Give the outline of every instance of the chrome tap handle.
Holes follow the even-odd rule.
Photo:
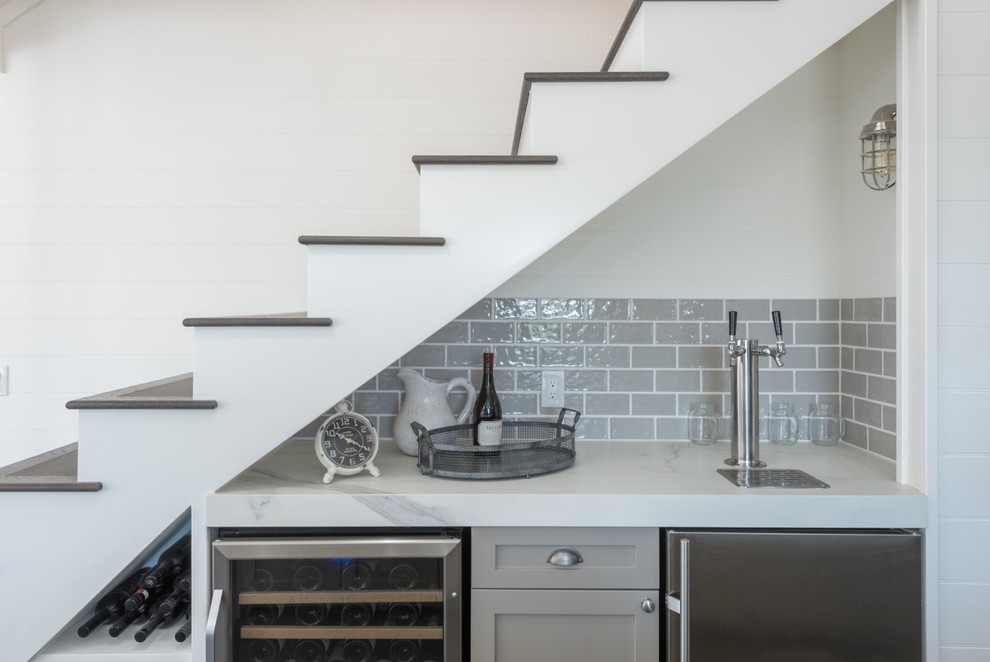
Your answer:
[[[728,312],[729,322],[729,339],[727,345],[729,360],[729,364],[732,368],[736,366],[737,357],[741,355],[741,351],[736,342],[737,320],[737,311],[732,310]]]
[[[783,340],[781,314],[779,310],[771,312],[776,340],[776,348],[770,351],[770,356],[778,367],[783,367],[783,362],[782,358],[786,353],[786,347]]]

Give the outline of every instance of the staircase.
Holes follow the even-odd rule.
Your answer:
[[[77,482],[96,489],[88,494],[61,492],[4,493],[0,521],[7,543],[0,561],[0,580],[5,588],[0,604],[0,649],[11,662],[27,660],[184,510],[192,508],[197,593],[193,621],[203,623],[206,614],[208,542],[202,519],[202,499],[323,411],[534,260],[886,5],[889,0],[636,0],[600,72],[526,74],[514,140],[510,155],[412,157],[421,174],[421,236],[415,237],[300,237],[308,249],[308,311],[304,314],[185,320],[195,331],[195,373],[72,402],[80,417]],[[203,640],[197,636],[193,659],[202,659]]]

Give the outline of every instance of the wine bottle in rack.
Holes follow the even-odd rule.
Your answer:
[[[411,590],[419,584],[419,572],[412,561],[408,559],[380,559],[376,570],[376,587],[397,590]]]
[[[247,644],[246,653],[246,660],[249,662],[277,662],[282,646],[280,640],[270,639],[253,639]]]
[[[494,363],[494,354],[486,351],[483,355],[483,374],[481,387],[478,393],[474,408],[473,439],[475,445],[492,446],[500,443],[502,436],[502,407],[495,388],[493,371]]]
[[[172,612],[176,610],[182,602],[188,598],[191,588],[190,571],[187,567],[175,580],[172,586],[172,590],[161,603],[160,609],[165,616],[169,616]]]
[[[274,588],[276,581],[274,573],[269,568],[261,567],[256,567],[244,575],[240,583],[243,590],[249,592],[265,592],[270,591]]]
[[[245,610],[245,620],[248,624],[256,626],[269,626],[275,624],[279,619],[283,611],[283,605],[265,604],[260,605],[250,605]]]
[[[146,602],[136,609],[125,611],[123,614],[110,624],[108,632],[111,637],[117,637],[133,623],[138,620],[147,616],[150,608],[150,603]]]
[[[340,612],[340,625],[350,627],[363,627],[371,624],[374,618],[375,612],[375,605],[366,603],[349,603],[344,604]]]
[[[142,579],[143,587],[150,589],[168,583],[174,577],[181,574],[181,568],[188,566],[191,547],[191,535],[186,533],[161,553],[156,564]]]
[[[420,642],[407,639],[397,639],[392,641],[389,647],[389,656],[388,658],[390,662],[417,662],[420,658]]]
[[[324,662],[326,654],[326,647],[323,641],[315,639],[304,639],[298,641],[295,646],[293,656],[294,662]]]
[[[185,608],[183,617],[186,621],[176,630],[174,637],[176,642],[184,642],[191,634],[192,621],[191,620],[191,605],[187,604],[186,608]]]
[[[327,606],[323,604],[301,604],[294,607],[295,624],[303,626],[316,626],[323,622],[327,616]]]
[[[344,590],[366,590],[372,587],[374,576],[374,561],[355,559],[346,561],[341,570],[341,584]]]
[[[351,639],[337,642],[332,649],[326,658],[326,662],[373,662],[374,658],[374,646],[370,640]]]
[[[137,571],[128,577],[97,601],[93,615],[77,628],[77,636],[85,638],[99,625],[124,613],[124,604],[127,598],[140,587],[140,581],[148,569],[144,568]]]
[[[316,591],[323,587],[325,582],[323,569],[315,562],[304,562],[295,567],[292,577],[292,585],[295,590],[302,591]]]
[[[142,585],[137,589],[125,600],[124,605],[125,611],[133,611],[139,608],[143,605],[155,602],[165,593],[166,584],[159,584],[151,588],[144,587],[142,578]],[[175,571],[173,568],[170,573]]]
[[[171,625],[178,619],[180,611],[167,614],[163,613],[161,606],[163,600],[158,603],[158,609],[152,607],[153,615],[135,634],[134,639],[138,642],[144,642],[152,632],[160,627],[167,627]]]
[[[412,626],[416,624],[419,618],[420,610],[420,605],[407,602],[397,602],[390,605],[387,611],[385,624],[391,626]]]

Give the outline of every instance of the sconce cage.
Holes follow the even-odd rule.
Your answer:
[[[860,134],[861,146],[861,172],[864,183],[871,189],[879,191],[889,189],[896,184],[896,104],[881,106],[874,114],[870,123],[864,126]]]

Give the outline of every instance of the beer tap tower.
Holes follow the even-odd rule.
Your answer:
[[[729,334],[728,351],[730,367],[732,372],[732,420],[731,457],[725,460],[726,465],[748,469],[765,467],[766,463],[759,460],[759,359],[764,356],[770,357],[778,367],[783,366],[783,357],[787,352],[783,341],[780,311],[772,311],[772,317],[776,339],[776,346],[760,345],[758,339],[736,338],[737,311],[729,311]]]

